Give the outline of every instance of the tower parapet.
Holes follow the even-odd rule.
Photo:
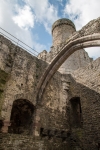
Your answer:
[[[76,29],[74,23],[70,20],[65,18],[61,18],[63,19],[60,19],[54,22],[54,24],[52,26],[52,37],[53,41],[52,48],[51,46],[50,52],[48,52],[44,51],[39,54],[38,58],[43,60],[49,63],[51,62],[53,58],[57,55],[66,41],[72,33],[76,31]],[[80,50],[79,50],[75,52],[60,66],[59,71],[63,74],[69,74],[73,72],[73,71],[85,66],[93,60],[88,56],[87,52],[83,49],[82,49]]]
[[[74,24],[71,20],[64,18],[62,19],[60,19],[55,22],[54,23],[52,26],[52,34],[53,42],[53,46],[56,46],[66,41],[66,40],[72,33],[76,31],[75,25]]]

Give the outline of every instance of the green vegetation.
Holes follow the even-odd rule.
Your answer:
[[[1,111],[3,103],[3,94],[7,80],[8,76],[8,75],[9,74],[4,71],[0,69],[0,117],[1,115]]]

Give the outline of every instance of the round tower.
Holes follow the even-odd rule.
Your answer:
[[[74,24],[71,20],[64,18],[62,19],[60,19],[55,22],[54,23],[52,26],[52,34],[53,42],[53,46],[57,46],[65,41],[66,41],[66,40],[72,33],[76,31],[75,25]]]
[[[45,51],[41,52],[38,56],[38,58],[43,60],[49,63],[50,63],[59,51],[61,51],[61,48],[62,46],[73,32],[77,31],[76,30],[74,23],[70,20],[65,18],[61,18],[63,19],[60,19],[54,22],[54,24],[52,26],[52,35],[53,43],[49,53]],[[87,53],[84,49],[82,49],[80,50],[76,51],[60,66],[59,71],[63,74],[69,74],[81,67],[84,67],[85,66],[92,61],[91,57],[90,59]]]
[[[52,26],[52,35],[53,43],[52,48],[50,52],[50,58],[51,62],[52,60],[57,52],[58,52],[60,48],[60,44],[64,44],[71,34],[76,31],[76,29],[74,23],[70,20],[66,18],[64,18],[57,20]],[[81,67],[83,67],[87,65],[87,64],[91,62],[91,60],[88,55],[87,52],[86,53],[84,49],[80,49],[82,50],[79,50],[75,52],[60,66],[59,71],[64,74],[69,73],[71,73]]]

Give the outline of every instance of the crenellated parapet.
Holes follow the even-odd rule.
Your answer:
[[[53,30],[58,26],[65,24],[71,26],[76,30],[76,28],[74,24],[71,20],[64,18],[62,19],[60,19],[55,22],[54,23],[52,26],[52,32],[53,34]]]
[[[61,18],[63,19],[60,19],[55,22],[54,23],[52,26],[52,34],[53,42],[53,46],[57,46],[64,42],[65,42],[65,41],[70,35],[76,31],[76,29],[74,23],[70,20],[65,18]]]

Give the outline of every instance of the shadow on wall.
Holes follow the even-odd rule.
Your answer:
[[[70,75],[71,85],[70,83],[69,94],[69,100],[67,108],[66,106],[66,111],[70,128],[71,135],[70,138],[70,144],[71,146],[74,145],[74,147],[79,147],[82,149],[91,149],[95,150],[100,149],[100,93],[98,93],[95,91],[75,81],[73,77],[71,76]]]
[[[78,128],[82,127],[82,122],[83,124],[82,117],[82,111],[81,106],[80,97],[74,97],[70,99],[71,107],[71,116],[73,117],[70,118],[71,122],[71,127]]]
[[[11,114],[11,118],[10,119],[11,125],[8,130],[9,133],[20,134],[32,134],[32,130],[34,117],[34,109],[35,109],[33,104],[29,101],[24,99],[17,99],[19,100],[15,100],[13,103]]]

